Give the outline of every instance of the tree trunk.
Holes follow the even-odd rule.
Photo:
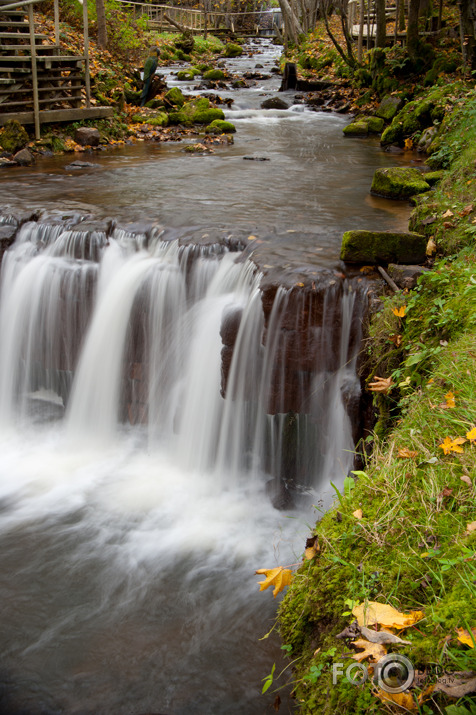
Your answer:
[[[410,0],[409,5],[409,9],[407,31],[407,42],[408,54],[414,58],[418,55],[419,37],[419,24],[420,4],[420,0]]]
[[[285,40],[287,41],[291,40],[293,43],[298,44],[299,34],[304,33],[299,19],[288,1],[289,0],[279,0],[280,7],[283,15],[284,22]]]
[[[105,7],[104,0],[96,0],[97,26],[97,41],[99,48],[106,49],[107,45],[107,33],[105,11]]]
[[[460,28],[462,40],[462,46],[463,58],[466,70],[476,71],[476,0],[461,0],[458,4],[460,13]]]
[[[385,47],[386,39],[386,4],[385,0],[376,0],[376,47]]]

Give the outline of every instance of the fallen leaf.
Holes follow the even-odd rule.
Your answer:
[[[466,679],[463,678],[459,679],[452,674],[438,679],[435,685],[434,693],[442,692],[448,696],[454,698],[460,698],[471,693],[476,692],[476,678]],[[454,680],[452,684],[448,684],[448,678],[454,676]]]
[[[403,692],[399,693],[390,693],[386,691],[379,689],[376,693],[377,697],[384,702],[390,702],[400,706],[408,711],[417,711],[417,706],[411,694]]]
[[[378,624],[392,628],[400,629],[410,626],[425,617],[422,611],[413,611],[408,614],[402,613],[388,604],[384,604],[376,602],[364,602],[354,607],[352,611],[360,626],[366,626]]]
[[[469,647],[473,648],[475,647],[474,643],[476,642],[476,627],[472,627],[470,632],[462,628],[456,629],[458,634],[457,640],[464,644],[469,646]]]
[[[400,317],[404,317],[405,315],[407,306],[405,305],[404,305],[399,308],[393,308],[392,311],[395,316]]]
[[[437,447],[443,449],[444,455],[449,454],[453,452],[456,453],[463,453],[463,449],[460,445],[468,441],[464,438],[459,437],[453,440],[448,436],[444,438],[444,442]]]
[[[453,491],[453,489],[448,487],[444,487],[442,491],[440,492],[439,496],[442,497],[447,497],[452,495]]]
[[[305,559],[310,560],[316,556],[319,553],[320,549],[318,538],[317,536],[312,536],[307,539],[306,542],[305,555]]]
[[[474,521],[472,522],[467,524],[466,532],[469,533],[473,533],[471,532],[476,531],[476,521]]]
[[[466,475],[464,475],[460,477],[460,480],[464,482],[469,486],[472,486],[472,482],[470,478]]]
[[[292,571],[283,567],[278,567],[273,569],[262,569],[256,570],[255,574],[264,574],[266,577],[264,581],[260,581],[260,591],[266,590],[269,586],[274,585],[273,595],[274,597],[288,585],[292,582],[293,575]]]
[[[452,391],[449,391],[445,396],[446,404],[445,408],[455,408],[455,399],[454,395]]]
[[[404,141],[404,149],[406,150],[410,150],[413,148],[414,144],[413,139],[411,138],[406,138]]]
[[[454,214],[449,208],[442,216],[442,218],[446,218],[453,217],[454,215]]]
[[[386,393],[390,391],[394,383],[393,382],[391,377],[387,378],[383,378],[376,375],[374,377],[374,382],[369,383],[369,389],[370,391]]]
[[[249,235],[247,240],[251,241],[256,239],[256,236],[252,235]]]
[[[473,204],[469,204],[458,214],[462,217],[464,217],[471,213],[474,209],[474,205]]]
[[[422,691],[418,697],[418,704],[421,705],[427,700],[431,698],[434,691],[435,686],[436,685],[433,684],[429,685]]]
[[[388,631],[383,630],[377,631],[361,626],[360,629],[361,634],[369,641],[373,643],[388,644],[386,643],[399,644],[406,644],[411,645],[411,641],[404,640],[393,634]]]
[[[364,650],[351,656],[351,658],[359,662],[368,658],[373,662],[378,662],[383,656],[387,654],[387,649],[382,644],[370,642],[363,639],[358,639],[352,643],[352,646]]]
[[[362,519],[363,515],[362,509],[358,509],[353,512],[353,516],[357,519],[359,520]]]
[[[389,336],[389,340],[397,347],[401,347],[400,346],[402,342],[402,335],[398,334],[399,335],[395,334],[391,336]]]
[[[409,459],[417,457],[418,453],[417,451],[412,451],[405,447],[399,450],[398,455],[399,458],[404,458]]]
[[[426,250],[426,255],[428,256],[432,256],[436,251],[436,244],[432,237],[430,238],[427,243]]]
[[[466,438],[472,442],[476,441],[476,427],[471,430],[471,431],[466,433]]]

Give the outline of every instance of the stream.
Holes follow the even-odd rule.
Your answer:
[[[299,563],[311,525],[332,499],[331,481],[339,486],[352,464],[352,427],[342,395],[359,389],[354,367],[358,348],[352,326],[361,322],[364,294],[350,282],[339,293],[334,286],[323,303],[329,323],[313,333],[318,363],[310,370],[313,396],[297,428],[302,474],[298,499],[276,510],[269,487],[284,482],[286,396],[275,394],[272,417],[269,398],[281,352],[278,336],[290,328],[285,322],[292,295],[279,287],[268,316],[262,318],[260,272],[237,251],[217,250],[213,236],[258,242],[262,266],[295,271],[342,271],[339,254],[342,232],[350,228],[404,229],[409,207],[369,196],[374,169],[399,163],[402,157],[383,154],[376,139],[346,139],[341,131],[350,117],[294,104],[294,91],[280,94],[291,105],[288,110],[261,110],[260,103],[277,92],[281,79],[275,75],[250,89],[219,91],[235,100],[225,116],[237,126],[234,143],[208,156],[187,156],[181,143],[141,143],[81,157],[98,165],[80,172],[68,169],[72,156],[39,159],[31,169],[12,168],[0,174],[0,208],[41,209],[40,221],[24,224],[3,261],[0,306],[0,597],[2,604],[0,671],[0,713],[7,715],[232,715],[272,713],[276,692],[261,695],[262,682],[275,662],[278,673],[285,665],[276,633],[262,639],[274,625],[277,601],[269,590],[260,594],[254,570]],[[261,63],[268,74],[280,50],[264,40],[252,46],[254,55],[227,61],[227,67],[237,75]],[[222,365],[223,315],[241,316],[224,399]],[[108,233],[82,231],[78,217],[115,220]],[[193,93],[196,83],[175,83],[173,69],[165,71],[168,83]],[[193,250],[194,237],[212,237],[209,249]],[[283,690],[281,712],[292,712],[292,698]]]

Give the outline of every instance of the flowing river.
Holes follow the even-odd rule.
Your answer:
[[[353,433],[345,396],[360,392],[355,367],[366,290],[355,283],[331,280],[321,308],[325,319],[310,331],[314,364],[295,368],[300,381],[291,401],[288,374],[277,375],[294,348],[281,337],[299,330],[286,322],[294,299],[290,288],[277,288],[266,316],[262,308],[263,275],[248,258],[254,240],[263,266],[298,274],[342,271],[338,257],[342,232],[350,228],[403,229],[409,210],[368,194],[374,169],[400,161],[382,153],[376,140],[346,140],[341,132],[349,118],[293,104],[294,92],[282,95],[291,106],[286,111],[260,110],[261,101],[275,94],[281,80],[275,76],[249,89],[221,92],[235,101],[226,115],[237,127],[235,143],[207,156],[188,156],[177,143],[144,143],[83,157],[98,165],[80,172],[66,168],[72,157],[42,159],[31,169],[11,169],[0,174],[0,207],[8,225],[8,209],[38,209],[37,220],[23,224],[3,261],[0,306],[0,594],[2,605],[0,672],[0,710],[1,714],[162,715],[251,715],[271,712],[275,693],[261,694],[262,681],[276,661],[278,671],[283,665],[277,638],[261,639],[274,625],[276,603],[269,590],[259,594],[255,570],[299,562],[310,527],[332,496],[330,481],[339,485],[352,465]],[[269,72],[278,50],[264,41],[253,56],[227,62],[234,73],[251,68],[258,60]],[[225,323],[236,319],[230,361],[224,378]],[[289,468],[289,415],[300,412],[292,438],[297,448]],[[290,470],[294,498],[273,506],[290,486]],[[293,705],[283,696],[282,713]]]

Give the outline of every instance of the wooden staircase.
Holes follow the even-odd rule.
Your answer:
[[[87,46],[87,27],[85,31],[85,55],[71,56],[62,54],[59,44],[50,43],[48,36],[38,33],[34,25],[32,5],[5,9],[5,0],[0,0],[0,126],[12,117],[23,123],[34,123],[37,138],[39,138],[39,122],[56,121],[71,121],[88,117],[109,116],[113,113],[111,108],[89,107],[89,72]],[[82,108],[83,95],[87,106]]]

